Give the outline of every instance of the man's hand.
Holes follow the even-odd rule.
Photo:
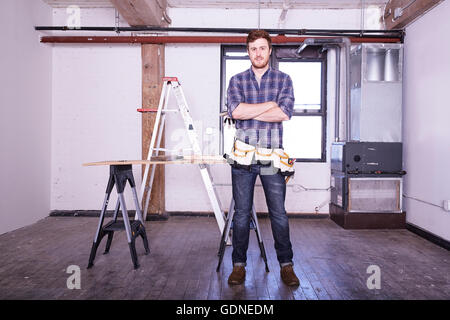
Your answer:
[[[289,117],[283,112],[281,108],[280,109],[278,105],[277,106],[270,109],[265,112],[254,118],[256,120],[268,122],[278,122],[285,121],[289,120]]]
[[[237,107],[232,113],[233,119],[243,120],[254,119],[259,116],[263,114],[265,112],[273,108],[279,108],[277,104],[278,103],[272,102],[274,101],[270,101],[268,102],[256,104],[240,103]]]
[[[233,119],[244,120],[253,119],[261,121],[270,122],[279,122],[289,120],[289,118],[281,109],[276,102],[270,101],[265,103],[254,104],[240,103],[236,109],[232,112]]]

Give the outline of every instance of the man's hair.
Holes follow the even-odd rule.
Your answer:
[[[269,49],[272,48],[271,39],[269,33],[264,30],[252,30],[248,35],[246,40],[247,48],[248,49],[250,41],[251,42],[253,42],[257,40],[258,39],[263,38],[267,40],[269,47]]]

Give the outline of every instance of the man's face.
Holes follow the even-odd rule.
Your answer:
[[[248,51],[249,57],[254,68],[260,69],[265,68],[268,64],[270,55],[272,51],[269,47],[268,41],[264,38],[260,38],[248,44]]]

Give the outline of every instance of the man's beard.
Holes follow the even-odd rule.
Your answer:
[[[265,60],[254,61],[256,62],[252,61],[251,62],[253,67],[258,68],[256,69],[261,69],[265,68],[268,64],[269,63],[269,59],[267,57],[267,60],[263,61]],[[261,64],[262,63],[264,64]]]

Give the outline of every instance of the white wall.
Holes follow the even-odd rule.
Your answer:
[[[107,167],[81,168],[83,162],[111,159],[141,159],[141,140],[140,115],[134,111],[141,105],[141,62],[139,45],[55,45],[53,71],[53,152],[51,210],[99,210],[102,202],[107,176]],[[179,77],[198,128],[203,129],[208,127],[218,129],[219,125],[218,115],[220,94],[220,44],[167,44],[165,63],[166,75]],[[166,165],[166,211],[212,212],[197,166],[193,165]],[[287,209],[289,213],[312,213],[317,206],[322,206],[320,212],[328,212],[329,191],[301,191],[300,185],[309,188],[329,188],[330,170],[328,163],[296,163],[296,178],[289,183],[287,199]],[[173,27],[257,27],[257,10],[180,9],[171,8],[169,12]],[[360,25],[360,10],[289,10],[284,28],[345,28],[358,29]],[[218,187],[223,209],[228,210],[231,193],[229,166],[216,165],[211,169],[215,183],[229,185]],[[114,11],[110,9],[81,9],[81,25],[114,25]],[[330,53],[328,69],[328,146],[331,142],[334,122],[334,56]],[[166,146],[178,144],[181,136],[175,129],[181,127],[182,122],[168,118],[166,134]],[[262,10],[261,27],[276,28],[281,10]],[[378,9],[369,9],[365,18],[366,28],[379,29],[378,18],[380,13]],[[54,9],[54,25],[66,24],[67,12],[62,9]],[[256,188],[257,211],[267,211],[262,188]],[[217,153],[219,137],[216,133],[214,137]],[[140,185],[140,173],[135,173],[136,180]],[[118,124],[122,126],[122,133],[115,130]]]
[[[0,234],[28,225],[48,215],[50,210],[51,124],[51,76],[52,62],[51,47],[40,43],[38,32],[34,31],[34,26],[52,24],[51,8],[41,1],[29,0],[1,0],[0,5],[0,27],[3,36],[1,45],[0,64],[1,75],[0,80],[0,148],[1,152],[0,163],[2,170],[0,182]]]
[[[179,77],[194,118],[199,120],[196,124],[201,129],[212,128],[216,133],[219,127],[218,113],[220,100],[220,45],[210,44],[168,44],[166,48],[166,75]],[[329,155],[330,145],[334,137],[334,101],[335,61],[334,54],[330,53],[328,64],[328,103],[327,163],[299,163],[295,164],[296,176],[290,181],[286,201],[287,213],[314,213],[316,207],[321,207],[319,213],[328,213],[329,191],[303,191],[301,187],[327,189],[330,184],[330,172]],[[197,166],[166,166],[166,211],[212,211]],[[258,22],[258,10],[192,9],[182,9],[172,8],[169,12],[173,27],[232,27],[255,28]],[[317,29],[334,28],[360,29],[360,10],[289,10],[284,28],[304,28]],[[218,186],[222,208],[227,210],[231,197],[231,176],[229,166],[215,165],[211,169],[215,183],[229,186]],[[278,21],[281,10],[261,10],[261,28],[278,28]],[[166,146],[179,145],[179,133],[174,130],[182,125],[181,121],[168,121],[166,136]],[[366,11],[365,28],[376,29],[380,28],[378,20],[380,13],[379,9],[370,9]],[[255,205],[258,212],[267,212],[263,190],[259,186],[255,192]],[[218,153],[219,137],[217,133],[214,138]],[[257,184],[261,184],[258,178]]]
[[[141,46],[137,44],[115,44],[111,45],[97,44],[56,44],[53,49],[53,66],[52,159],[51,210],[101,210],[109,172],[109,166],[93,167],[83,167],[82,163],[108,160],[141,159],[141,114],[136,111],[142,105],[141,82]],[[100,25],[114,25],[114,9],[81,9],[82,26]],[[54,9],[54,25],[64,25],[67,18],[66,9]],[[129,189],[125,194],[128,209],[135,209]],[[140,166],[133,166],[136,183],[140,183]],[[113,210],[117,197],[113,191],[109,208]]]
[[[450,42],[448,36],[450,32],[450,1],[444,1],[425,15],[409,26],[406,30],[405,48],[404,87],[404,119],[403,123],[404,147],[404,162],[407,173],[404,180],[405,184],[404,192],[407,196],[412,197],[441,206],[443,201],[450,199],[450,110],[447,96],[450,79]],[[450,213],[440,208],[409,198],[405,198],[407,217],[407,222],[413,224],[446,240],[450,240]]]

